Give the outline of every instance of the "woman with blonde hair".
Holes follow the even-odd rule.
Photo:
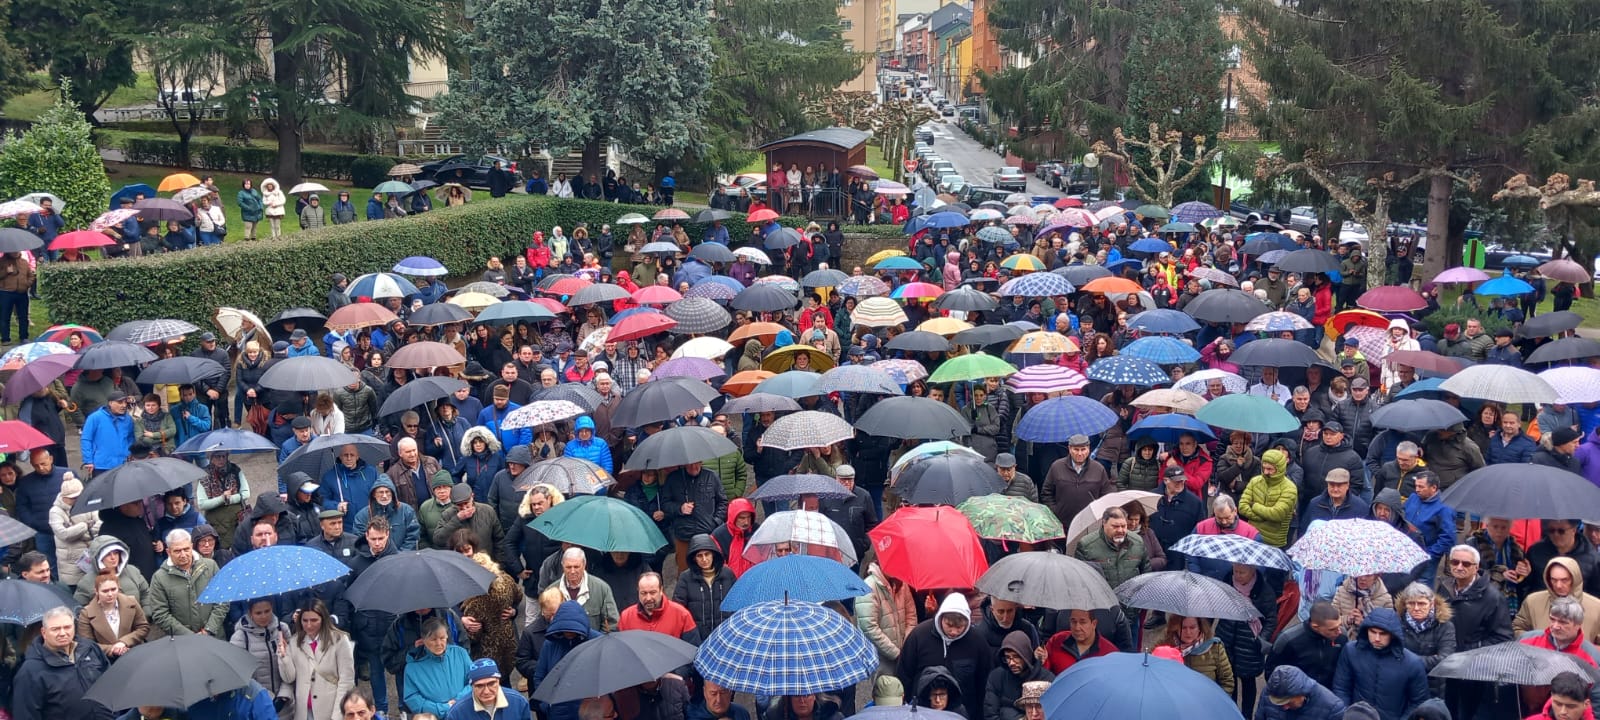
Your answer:
[[[1206,619],[1169,614],[1163,637],[1157,644],[1173,646],[1179,650],[1186,666],[1218,683],[1225,691],[1231,692],[1235,686],[1233,670],[1223,643],[1215,636],[1211,622]]]
[[[294,621],[294,631],[288,643],[279,648],[280,657],[283,681],[293,687],[293,720],[337,720],[343,717],[338,702],[356,686],[357,678],[353,656],[353,643],[348,634],[336,627],[323,600],[313,598],[301,607]]]

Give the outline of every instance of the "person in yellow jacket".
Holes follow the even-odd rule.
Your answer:
[[[1247,519],[1260,532],[1259,539],[1264,543],[1281,548],[1287,547],[1292,519],[1297,505],[1297,489],[1285,473],[1287,465],[1287,455],[1283,450],[1275,448],[1261,454],[1262,473],[1249,481],[1238,504],[1239,514]]]

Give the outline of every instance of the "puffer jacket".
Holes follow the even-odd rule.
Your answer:
[[[274,693],[278,691],[282,682],[281,662],[288,662],[283,658],[279,658],[277,652],[278,642],[281,637],[287,644],[291,632],[287,624],[281,621],[274,615],[266,627],[257,625],[247,613],[236,625],[230,643],[249,652],[257,661],[252,678],[263,687]]]
[[[1211,679],[1227,692],[1232,692],[1234,684],[1234,673],[1224,645],[1220,639],[1212,637],[1200,642],[1190,648],[1181,651],[1185,665],[1198,673]]]
[[[364,460],[358,460],[355,468],[346,468],[343,464],[338,462],[321,476],[319,492],[327,501],[335,505],[339,502],[348,502],[348,515],[358,513],[364,498],[368,498],[379,476],[378,471]]]
[[[102,534],[90,542],[88,550],[91,561],[90,569],[77,584],[74,591],[74,599],[81,605],[87,605],[94,597],[94,580],[100,569],[104,567],[103,558],[109,553],[120,552],[123,558],[118,568],[119,588],[121,592],[137,599],[143,607],[148,607],[148,582],[141,571],[128,562],[128,546],[120,539],[108,534]]]
[[[1448,489],[1459,479],[1473,470],[1484,467],[1485,463],[1480,448],[1467,437],[1465,433],[1457,433],[1449,438],[1442,438],[1436,433],[1428,433],[1422,445],[1423,455],[1430,469],[1438,476],[1441,490]]]
[[[721,550],[710,536],[702,534],[692,537],[688,547],[690,570],[682,575],[674,590],[673,600],[687,608],[694,619],[700,638],[707,638],[730,614],[720,608],[736,579],[731,570],[725,566],[725,558]],[[701,551],[711,552],[713,559],[713,576],[708,580],[700,570],[695,557]]]
[[[70,658],[45,649],[42,636],[36,636],[29,645],[15,674],[10,709],[15,720],[55,720],[69,718],[76,720],[109,720],[114,715],[102,705],[84,699],[84,695],[109,667],[109,661],[96,643],[81,639],[72,646]]]
[[[357,535],[364,534],[368,521],[373,514],[385,516],[389,521],[391,529],[391,542],[397,544],[400,551],[417,550],[421,532],[415,509],[401,502],[394,490],[394,482],[386,475],[379,475],[371,489],[387,488],[393,497],[389,505],[380,505],[369,492],[367,506],[358,510],[352,532]]]
[[[202,603],[197,600],[218,570],[215,562],[205,557],[195,557],[188,573],[181,572],[169,560],[160,567],[151,579],[148,612],[153,634],[158,627],[164,635],[188,635],[205,629],[213,637],[221,637],[228,607],[226,603]]]
[[[1347,645],[1340,657],[1335,674],[1333,693],[1347,705],[1361,701],[1367,702],[1378,710],[1382,720],[1404,720],[1410,712],[1430,697],[1427,673],[1422,659],[1404,647],[1401,620],[1395,612],[1387,608],[1376,608],[1362,623],[1356,640]],[[1390,644],[1381,650],[1372,648],[1367,631],[1370,627],[1384,630],[1392,636]]]
[[[1100,527],[1083,536],[1074,554],[1076,558],[1095,565],[1113,588],[1145,571],[1148,567],[1148,559],[1143,540],[1136,533],[1128,533],[1121,548],[1113,547],[1103,534]]]
[[[1163,467],[1157,456],[1152,456],[1148,461],[1143,458],[1142,448],[1147,446],[1154,447],[1156,443],[1146,440],[1139,440],[1132,455],[1123,461],[1118,472],[1117,490],[1141,490],[1155,492],[1160,492]]]
[[[403,681],[402,702],[414,713],[428,712],[444,719],[452,707],[449,703],[457,699],[468,686],[467,678],[472,659],[467,651],[459,645],[447,644],[443,654],[435,655],[422,646],[414,647],[407,651]]]
[[[600,636],[599,632],[592,629],[584,607],[573,601],[566,601],[559,606],[545,632],[546,640],[541,650],[535,673],[528,685],[536,689],[560,660],[581,643]],[[581,700],[552,705],[541,701],[540,708],[542,715],[550,720],[577,720]],[[562,637],[566,633],[578,634],[579,638],[575,640]]]
[[[1035,681],[1053,681],[1055,676],[1038,662],[1034,654],[1035,646],[1023,631],[1013,631],[1004,638],[986,682],[983,703],[983,720],[1022,720],[1024,712],[1015,705],[1021,697],[1023,683]],[[1004,654],[1007,649],[1015,653],[1024,661],[1021,674],[1014,673],[1005,661]]]
[[[1340,467],[1350,473],[1352,494],[1362,495],[1365,483],[1365,469],[1361,458],[1352,447],[1348,433],[1337,446],[1330,447],[1319,441],[1308,445],[1302,453],[1301,464],[1303,471],[1303,481],[1297,504],[1299,512],[1304,514],[1312,498],[1324,493],[1326,489],[1325,479],[1329,471]]]
[[[49,526],[53,533],[56,545],[57,566],[64,582],[69,572],[73,578],[80,578],[83,571],[78,568],[78,561],[89,552],[90,544],[99,534],[102,523],[97,512],[73,513],[73,507],[59,497],[51,506],[49,512]]]
[[[1297,507],[1297,489],[1284,473],[1287,463],[1287,456],[1282,450],[1272,449],[1262,454],[1263,474],[1251,479],[1238,503],[1239,514],[1252,522],[1260,534],[1260,542],[1280,548],[1287,547],[1290,527]]]
[[[1252,630],[1250,622],[1223,620],[1216,623],[1215,634],[1224,644],[1235,677],[1254,677],[1261,674],[1265,668],[1264,642],[1269,649],[1275,635],[1275,622],[1277,607],[1277,591],[1259,575],[1252,588],[1249,600],[1263,618],[1261,631],[1259,635]]]
[[[1254,720],[1338,720],[1349,716],[1345,714],[1346,706],[1333,692],[1319,684],[1300,669],[1291,665],[1286,665],[1273,670],[1267,681],[1264,695],[1283,696],[1303,696],[1307,699],[1299,709],[1291,711],[1268,702],[1259,702]]]
[[[1338,421],[1344,429],[1345,437],[1358,452],[1365,452],[1378,431],[1372,423],[1372,415],[1380,407],[1375,390],[1364,403],[1355,403],[1352,397],[1347,397],[1334,405],[1331,415],[1328,419]]]
[[[746,493],[750,477],[749,468],[741,451],[736,451],[705,461],[705,466],[717,474],[721,480],[725,497],[732,499],[743,497]]]
[[[578,418],[574,427],[575,437],[565,443],[564,454],[569,457],[573,457],[591,462],[609,472],[613,469],[611,452],[609,447],[602,439],[595,435],[595,424],[592,418],[586,415]],[[586,429],[591,433],[590,439],[586,441],[579,438],[575,434]]]
[[[377,419],[379,405],[376,392],[364,383],[357,383],[357,389],[353,391],[347,386],[342,386],[331,391],[335,404],[343,414],[346,432],[353,434],[360,433],[372,428]]]
[[[894,673],[901,648],[910,630],[917,625],[917,616],[915,603],[909,589],[903,585],[897,590],[892,587],[880,567],[874,562],[869,565],[865,583],[872,592],[855,600],[854,607],[856,625],[874,645],[878,652],[880,673]]]

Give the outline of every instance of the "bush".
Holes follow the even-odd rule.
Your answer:
[[[70,83],[63,82],[58,98],[54,106],[44,112],[36,123],[19,138],[4,143],[0,153],[0,197],[11,198],[38,191],[49,191],[61,198],[63,207],[57,208],[69,227],[89,225],[104,209],[112,192],[103,162],[91,139],[91,128],[81,112],[65,100],[70,92]]]
[[[1498,330],[1511,324],[1485,307],[1480,310],[1475,310],[1469,306],[1458,308],[1447,306],[1421,320],[1428,332],[1437,339],[1442,338],[1445,325],[1455,323],[1463,327],[1468,319],[1477,318],[1482,324],[1486,333],[1491,335]],[[1487,307],[1489,298],[1479,298],[1479,302]]]
[[[267,318],[286,308],[301,306],[322,307],[332,272],[350,275],[389,270],[397,260],[413,255],[432,256],[459,277],[477,277],[489,256],[520,252],[534,231],[561,225],[569,234],[581,222],[595,230],[628,212],[653,213],[660,208],[519,195],[489,203],[471,204],[401,219],[357,223],[292,234],[281,239],[241,242],[140,258],[40,265],[39,289],[54,322],[76,322],[108,328],[133,319],[180,318],[206,328],[217,306],[242,307]],[[891,237],[899,234],[897,226],[844,227],[845,232]],[[736,246],[750,234],[750,225],[738,220],[725,223]],[[685,228],[693,239],[702,236],[706,226],[690,223]],[[626,237],[625,229],[612,225],[618,243]],[[802,219],[784,219],[784,225],[804,224]]]
[[[277,154],[276,148],[232,145],[215,138],[195,138],[191,142],[191,165],[197,169],[257,175],[269,175],[274,172]],[[371,187],[384,180],[383,172],[402,159],[384,156],[306,151],[302,153],[303,174],[309,177],[350,181],[358,187]],[[102,140],[119,147],[129,163],[175,167],[179,165],[179,142],[174,138],[142,135],[103,133]],[[356,182],[357,167],[377,169],[376,180],[369,172],[363,177],[371,183]]]
[[[351,182],[355,187],[368,188],[374,187],[388,179],[387,173],[388,169],[397,163],[394,159],[381,156],[358,156],[350,165],[350,176]]]

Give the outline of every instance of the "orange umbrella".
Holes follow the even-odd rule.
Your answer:
[[[1134,281],[1119,277],[1101,277],[1093,280],[1077,289],[1082,292],[1105,293],[1136,293],[1141,292],[1145,289]]]
[[[184,173],[174,173],[163,178],[158,187],[158,192],[171,192],[200,185],[201,181],[192,174]]]
[[[1353,309],[1340,312],[1330,317],[1326,324],[1326,331],[1333,336],[1343,335],[1350,326],[1357,325],[1384,330],[1388,328],[1390,321],[1381,314],[1369,310],[1359,309]]]
[[[753,392],[757,385],[764,380],[773,377],[775,373],[764,370],[747,370],[735,374],[721,387],[722,391],[734,397],[743,397]]]
[[[747,339],[759,339],[765,344],[769,344],[778,333],[786,329],[777,323],[765,322],[755,322],[735,330],[728,338],[729,343],[739,347]]]
[[[338,331],[346,331],[369,327],[390,324],[399,318],[385,307],[374,303],[358,302],[343,306],[331,313],[325,324],[327,328]]]
[[[762,223],[778,219],[781,216],[774,210],[763,208],[747,215],[747,222],[752,223]]]

